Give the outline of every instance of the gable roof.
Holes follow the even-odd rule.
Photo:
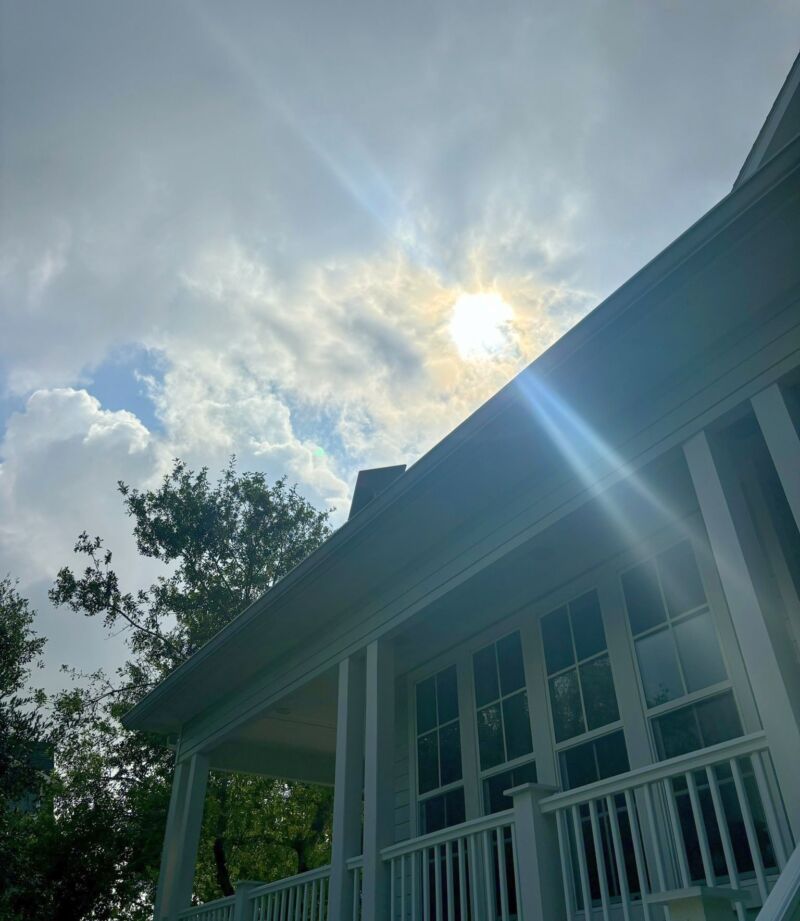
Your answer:
[[[780,91],[733,185],[734,190],[753,175],[761,166],[800,133],[800,54],[798,54]]]

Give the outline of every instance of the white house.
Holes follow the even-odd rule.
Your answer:
[[[126,717],[127,726],[177,735],[177,762],[157,896],[156,921],[511,921],[711,919],[800,918],[800,321],[800,65],[798,58],[730,194],[412,467],[363,473],[350,519],[326,543],[179,668]],[[269,885],[243,883],[234,897],[190,908],[194,868],[208,769],[244,772],[335,785],[331,866]]]

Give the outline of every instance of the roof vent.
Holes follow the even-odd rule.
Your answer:
[[[405,464],[385,467],[375,468],[362,470],[358,473],[348,518],[350,519],[364,508],[374,499],[388,488],[407,469]]]

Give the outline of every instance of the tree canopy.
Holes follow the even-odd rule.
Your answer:
[[[141,555],[163,563],[163,573],[146,589],[122,586],[111,553],[101,538],[82,533],[74,546],[82,565],[61,568],[49,595],[54,604],[97,621],[108,631],[124,630],[130,655],[116,673],[74,674],[74,685],[51,700],[49,736],[55,752],[55,769],[41,807],[27,821],[28,876],[36,885],[18,887],[13,908],[18,918],[34,920],[143,919],[150,917],[175,757],[163,738],[124,730],[119,719],[155,685],[316,548],[329,534],[328,512],[316,509],[282,478],[270,484],[262,473],[239,472],[233,459],[214,482],[205,468],[195,471],[178,459],[157,488],[141,490],[121,482],[117,485]],[[212,774],[209,781],[195,884],[196,896],[204,901],[230,893],[237,878],[276,879],[326,862],[330,841],[331,795],[327,789],[255,777]]]

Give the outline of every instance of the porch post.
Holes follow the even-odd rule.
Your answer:
[[[349,657],[339,663],[335,774],[331,869],[328,915],[329,921],[349,921],[353,916],[353,887],[348,873],[347,859],[361,854],[362,783],[363,779],[365,671],[363,658]]]
[[[797,768],[800,763],[800,735],[793,708],[768,632],[755,587],[749,571],[729,505],[705,433],[701,431],[684,445],[684,452],[730,613],[763,727],[765,731],[792,829],[796,837],[800,832],[800,785]]]
[[[175,921],[179,912],[190,905],[208,773],[208,758],[201,753],[177,763],[169,811],[156,900],[156,921]]]
[[[540,806],[540,800],[558,791],[557,787],[536,783],[526,783],[506,791],[505,794],[513,799],[515,839],[517,852],[518,880],[518,897],[521,903],[521,914],[524,919],[558,919],[566,917],[558,837],[555,814],[543,815]]]
[[[165,908],[169,899],[169,893],[174,877],[174,867],[177,861],[179,848],[178,827],[184,804],[188,771],[188,764],[177,760],[177,753],[166,824],[155,900],[154,915],[155,921],[161,921],[167,914]]]
[[[797,526],[800,530],[800,437],[794,426],[781,390],[777,383],[772,385],[752,398],[751,403]]]
[[[366,668],[364,815],[363,850],[364,860],[362,899],[362,921],[382,921],[387,915],[389,904],[389,876],[380,854],[382,849],[393,842],[393,774],[394,720],[394,672],[393,651],[388,639],[378,639],[367,647]]]

